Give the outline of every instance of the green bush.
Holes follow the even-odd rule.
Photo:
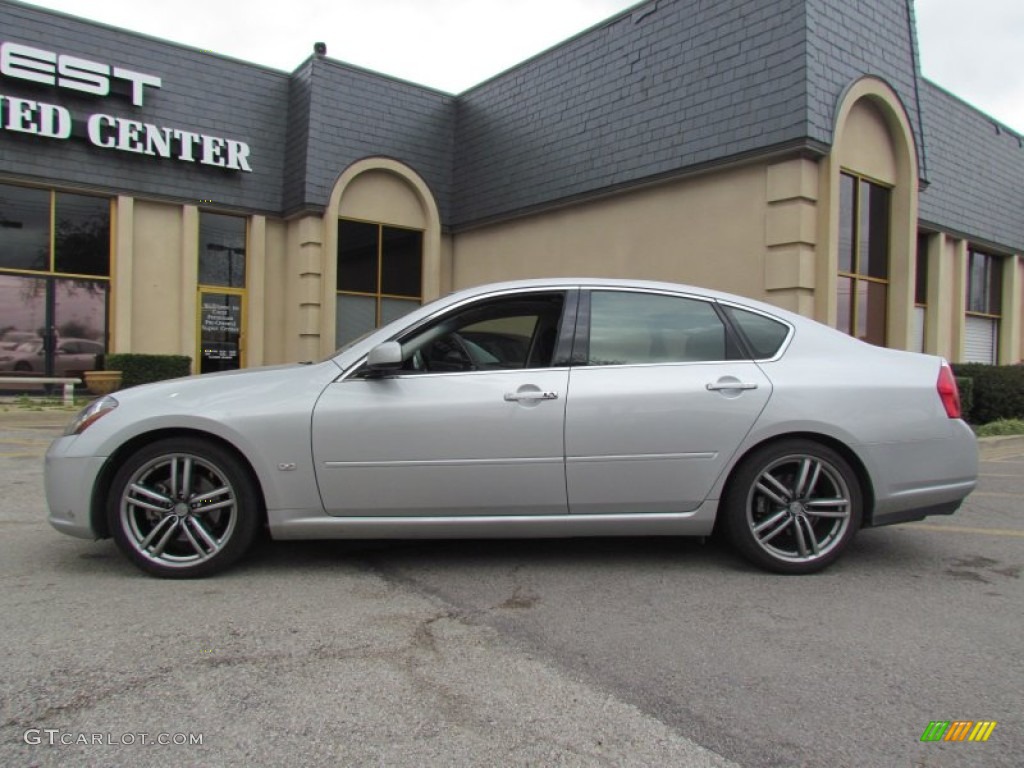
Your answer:
[[[122,370],[122,388],[191,375],[191,358],[186,356],[121,353],[123,354],[108,354],[102,366],[107,370]]]
[[[956,383],[960,394],[962,418],[967,421],[971,421],[970,415],[973,409],[974,397],[974,379],[966,376],[956,376]]]
[[[985,424],[977,428],[976,433],[979,437],[1005,436],[1012,435],[1024,435],[1024,420],[1014,419],[1007,419]]]
[[[972,404],[970,410],[964,409],[965,419],[976,424],[983,424],[1003,419],[1024,419],[1024,365],[998,366],[973,363],[967,364],[954,364],[953,369],[956,377],[972,379]]]

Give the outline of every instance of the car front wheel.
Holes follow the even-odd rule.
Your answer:
[[[196,438],[171,438],[154,442],[135,453],[119,469],[112,484],[107,509],[109,527],[118,546],[144,571],[161,577],[182,578],[207,576],[225,568],[242,556],[252,543],[261,519],[259,497],[245,467],[231,452],[217,445]]]
[[[863,513],[863,494],[856,474],[842,456],[827,446],[809,440],[786,440],[757,449],[742,462],[730,483],[723,500],[723,512],[730,540],[741,554],[755,564],[777,573],[802,574],[818,571],[834,562],[848,545],[860,526]]]

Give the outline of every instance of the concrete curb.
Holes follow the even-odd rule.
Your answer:
[[[45,428],[49,427],[58,428],[66,426],[77,411],[52,410],[36,411],[13,409],[8,411],[0,411],[0,428]],[[1024,456],[1024,435],[978,438],[979,456],[982,461],[1000,460],[1016,456]]]
[[[1003,459],[1024,455],[1024,435],[986,437],[978,439],[979,449],[979,456],[982,461],[987,461]]]

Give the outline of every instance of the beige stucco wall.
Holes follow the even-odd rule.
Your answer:
[[[767,298],[764,286],[767,166],[759,164],[618,194],[598,201],[576,205],[457,233],[452,240],[452,283],[456,289],[497,280],[557,276],[590,276],[666,280],[726,290],[758,298]]]
[[[128,291],[131,310],[131,325],[129,349],[120,351],[155,354],[193,354],[192,349],[182,350],[179,330],[182,324],[181,255],[183,242],[181,206],[134,200],[133,235],[130,254],[118,253],[118,259],[131,258],[131,285],[117,285],[118,292]]]
[[[346,188],[341,200],[338,213],[339,217],[355,219],[390,225],[421,229],[426,227],[426,214],[415,192],[404,179],[390,172],[382,170],[370,170],[357,175]]]

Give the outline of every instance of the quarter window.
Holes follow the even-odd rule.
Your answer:
[[[777,354],[789,334],[789,327],[778,321],[756,313],[732,307],[724,307],[725,312],[739,329],[755,358],[760,360],[773,358]]]
[[[589,347],[585,359],[587,365],[617,365],[712,361],[729,359],[725,327],[712,306],[707,301],[657,294],[609,291],[596,291],[591,294]]]
[[[379,326],[384,325],[408,313],[420,305],[422,293],[422,231],[342,219],[339,223],[338,246],[336,344],[342,345]]]
[[[864,341],[885,346],[889,277],[890,189],[846,172],[840,175],[840,208],[837,301],[837,328]]]

